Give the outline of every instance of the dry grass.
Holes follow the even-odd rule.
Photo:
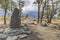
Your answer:
[[[56,19],[53,19],[52,22],[59,23],[60,23],[60,20],[58,19],[54,20]]]
[[[60,23],[60,19],[52,19],[52,22],[55,23]],[[44,22],[46,20],[47,22],[47,19],[43,19]]]
[[[29,18],[22,17],[20,18],[24,21],[25,20],[32,20],[34,18]],[[58,19],[52,19],[52,22],[60,22],[60,20]],[[0,21],[4,20],[4,17],[2,16],[0,16]],[[10,19],[11,18],[7,16],[6,18],[9,22]],[[47,19],[42,19],[45,20]]]

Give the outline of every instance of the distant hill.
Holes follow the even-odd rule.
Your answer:
[[[29,11],[28,14],[29,17],[37,17],[37,12],[35,11]],[[0,16],[4,15],[4,11],[1,11],[0,9]],[[22,13],[22,16],[26,16],[26,13]],[[8,11],[8,13],[9,13],[9,12]]]
[[[28,15],[28,17],[37,17],[38,16],[36,11],[30,11],[27,13]],[[21,14],[24,16],[25,16],[27,15],[24,13]]]

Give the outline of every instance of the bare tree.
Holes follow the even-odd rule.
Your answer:
[[[45,0],[44,5],[42,8],[41,19],[41,23],[42,23],[44,12],[44,11],[46,4],[46,0]]]
[[[38,4],[38,19],[37,23],[39,23],[40,19],[39,21],[40,16],[40,12],[41,4],[43,0],[35,0],[37,1],[33,3],[36,4]]]
[[[21,18],[22,8],[24,5],[24,1],[20,0],[18,0],[19,7],[20,19],[20,26],[21,24]]]

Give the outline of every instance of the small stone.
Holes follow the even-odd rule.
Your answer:
[[[50,24],[49,27],[52,27],[53,25],[54,24]]]
[[[49,24],[48,27],[52,27],[53,25],[54,24]]]
[[[26,32],[28,29],[27,27],[23,27],[23,28]]]
[[[26,32],[24,33],[29,35],[31,32],[32,31],[24,31]]]
[[[37,25],[37,23],[35,22],[30,22],[32,23],[30,24]]]
[[[17,38],[17,36],[9,36],[9,38],[8,36],[6,40],[16,40]]]
[[[27,29],[26,30],[24,29],[20,29],[23,35],[24,34],[30,34],[32,32]]]
[[[22,35],[18,35],[18,38],[22,39],[27,37],[29,35],[23,34]]]

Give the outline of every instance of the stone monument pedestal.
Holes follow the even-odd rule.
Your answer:
[[[26,25],[22,27],[21,28],[20,20],[19,9],[15,8],[13,13],[11,17],[10,26],[9,28],[1,29],[0,34],[0,40],[6,40],[7,37],[7,40],[8,40],[12,39],[10,40],[15,40],[15,37],[17,39],[18,37],[22,38],[27,37],[28,34],[30,34],[30,31],[26,30],[28,29]],[[9,38],[10,38],[11,39],[9,39]]]

